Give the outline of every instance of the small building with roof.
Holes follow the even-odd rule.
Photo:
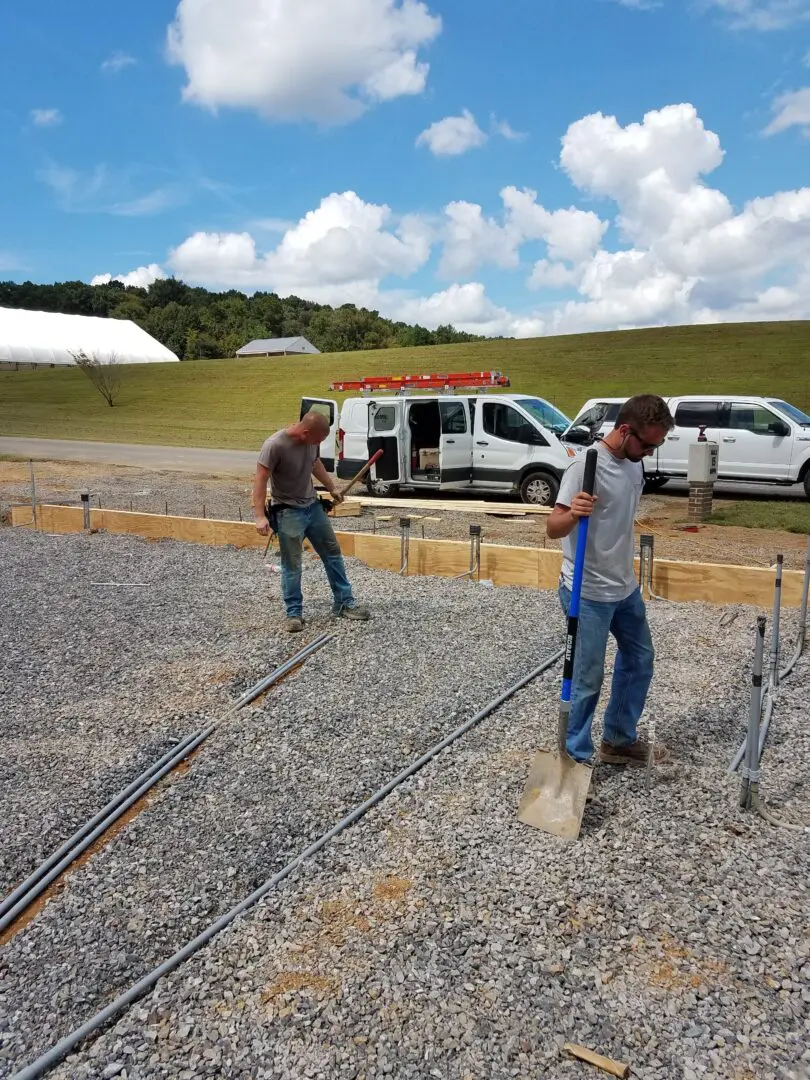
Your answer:
[[[270,339],[257,339],[241,347],[236,353],[236,357],[260,357],[319,354],[321,352],[305,338],[301,336]]]

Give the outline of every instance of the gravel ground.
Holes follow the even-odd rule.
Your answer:
[[[554,597],[538,593],[485,589],[475,584],[382,575],[355,564],[350,570],[358,597],[372,602],[375,618],[369,625],[334,623],[329,617],[328,589],[319,565],[308,561],[305,582],[311,636],[333,627],[338,637],[255,708],[239,714],[212,737],[189,771],[72,878],[36,920],[3,947],[0,1012],[7,1017],[0,1062],[19,1062],[85,1017],[115,988],[128,984],[241,898],[341,815],[444,733],[450,723],[532,665],[560,633],[551,619]],[[109,536],[55,537],[0,529],[8,708],[2,726],[7,740],[0,811],[16,839],[4,852],[3,885],[10,888],[143,765],[166,748],[168,736],[184,734],[225,711],[236,695],[305,642],[281,633],[277,578],[266,571],[258,554]],[[516,604],[534,630],[490,649],[491,626],[514,618]],[[148,589],[93,587],[95,581],[148,581]]]
[[[778,831],[735,809],[736,784],[724,772],[743,731],[753,610],[655,604],[649,608],[660,659],[649,708],[677,763],[658,770],[649,795],[639,774],[601,769],[579,843],[570,847],[516,823],[515,810],[534,747],[554,737],[559,668],[536,682],[407,784],[53,1074],[61,1080],[117,1076],[135,1078],[465,1077],[585,1076],[585,1067],[564,1059],[558,1046],[569,1039],[631,1063],[639,1077],[732,1077],[738,1080],[799,1077],[810,1031],[810,945],[807,837]],[[553,595],[436,579],[404,579],[351,566],[352,576],[377,616],[368,626],[338,626],[338,639],[253,709],[219,731],[186,774],[70,880],[64,889],[0,954],[0,1076],[31,1058],[223,912],[422,749],[536,663],[559,639],[560,619]],[[155,755],[168,729],[191,730],[191,716],[165,709],[166,684],[147,675],[172,662],[192,710],[209,715],[291,649],[274,630],[277,603],[257,581],[256,554],[99,536],[54,539],[2,530],[0,540],[12,641],[40,613],[28,647],[38,658],[26,670],[21,649],[10,666],[13,687],[40,668],[38,707],[19,689],[11,707],[12,735],[36,745],[46,724],[51,741],[62,741],[87,703],[66,672],[47,665],[64,650],[64,626],[89,638],[101,617],[105,631],[84,667],[86,684],[109,688],[110,654],[118,662],[108,741],[125,749],[136,717],[163,716],[149,728]],[[801,764],[810,750],[803,709],[810,686],[810,662],[805,660],[781,692],[762,784],[785,815],[806,820],[810,809]],[[76,799],[59,818],[50,810],[65,790],[60,777],[28,787],[29,756],[18,755],[21,782],[4,785],[2,811],[34,833],[44,812],[54,814],[45,849],[73,828],[87,807]],[[152,590],[92,592],[95,614],[75,601],[89,580],[113,580],[134,562]],[[318,615],[310,631],[325,628],[326,590],[314,565],[305,584]],[[98,729],[85,737],[87,783],[99,784],[111,754],[96,763]],[[201,687],[199,662],[232,667],[230,682]],[[536,631],[513,633],[517,608],[519,620]],[[16,855],[17,874],[27,869],[24,850]],[[22,564],[39,568],[36,579],[21,574]]]
[[[82,490],[92,493],[92,504],[109,508],[144,512],[173,514],[214,517],[229,520],[252,520],[250,476],[204,476],[175,472],[159,472],[120,466],[100,466],[65,462],[36,462],[38,497],[43,501],[77,504]],[[748,529],[725,526],[705,526],[697,533],[685,533],[680,527],[687,514],[685,497],[656,494],[642,498],[637,533],[654,533],[657,555],[663,558],[763,566],[773,566],[776,552],[783,551],[787,569],[804,569],[806,537],[767,529]],[[545,516],[522,514],[521,502],[514,500],[515,517],[447,511],[365,506],[361,517],[340,519],[337,526],[343,530],[377,531],[398,536],[398,517],[411,512],[413,516],[412,535],[430,538],[468,540],[470,523],[480,523],[485,542],[522,546],[559,547],[559,542],[546,538]],[[28,463],[0,461],[0,518],[9,505],[30,499]],[[458,497],[448,493],[437,493],[442,501]]]

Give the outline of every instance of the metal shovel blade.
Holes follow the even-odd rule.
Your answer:
[[[592,776],[592,767],[576,761],[567,754],[543,750],[536,752],[518,809],[518,820],[532,827],[569,840],[576,840],[579,834]]]

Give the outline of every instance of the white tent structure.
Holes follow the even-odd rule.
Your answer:
[[[169,362],[180,362],[178,357],[132,321],[116,319],[5,308],[0,307],[0,366],[75,366],[74,353],[83,352],[101,362],[109,362],[112,356],[120,364]]]

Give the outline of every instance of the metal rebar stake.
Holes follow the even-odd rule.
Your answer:
[[[480,580],[481,546],[481,526],[476,524],[471,524],[469,528],[471,545],[470,560],[470,576]]]
[[[639,584],[642,598],[652,591],[652,561],[654,538],[651,534],[642,534],[640,538],[639,561]]]
[[[89,531],[90,527],[90,494],[87,492],[82,492],[80,496],[83,514],[83,530]]]
[[[34,471],[33,460],[29,459],[29,467],[31,486],[31,503],[33,524],[36,529],[38,527],[37,516],[37,500],[36,485]]]
[[[403,575],[407,574],[409,555],[409,546],[411,521],[410,517],[400,517],[401,543],[401,564],[399,574]]]
[[[750,786],[759,781],[759,732],[762,703],[762,678],[764,651],[764,640],[766,621],[765,616],[759,616],[757,620],[749,711],[747,736],[744,762],[741,773],[742,778],[740,796],[740,805],[744,810],[750,805]]]
[[[772,690],[779,686],[780,624],[782,593],[783,569],[784,557],[782,553],[777,555],[772,626],[770,653],[769,661],[770,665],[769,683]]]

